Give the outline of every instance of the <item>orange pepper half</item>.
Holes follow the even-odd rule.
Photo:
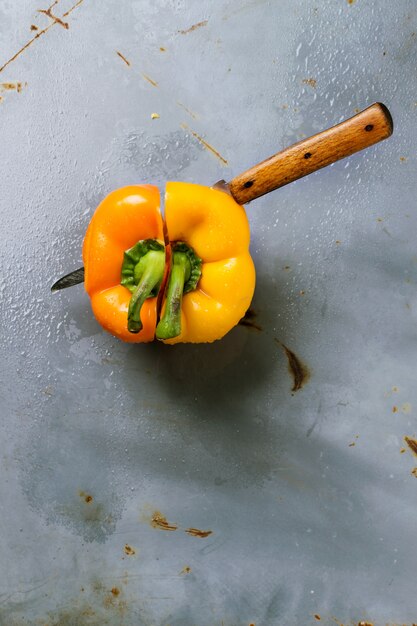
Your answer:
[[[97,321],[110,333],[126,342],[136,343],[153,341],[157,319],[157,297],[146,298],[141,310],[142,330],[137,334],[128,331],[127,316],[129,304],[132,294],[127,288],[121,285],[121,270],[125,251],[131,248],[140,240],[155,239],[164,242],[163,222],[160,211],[160,197],[158,188],[151,185],[135,185],[121,188],[109,194],[96,209],[87,230],[83,246],[83,260],[85,268],[85,288],[91,299],[92,308]]]

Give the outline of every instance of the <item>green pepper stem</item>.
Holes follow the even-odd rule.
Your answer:
[[[143,327],[140,316],[143,303],[151,294],[155,287],[161,283],[163,277],[165,265],[165,253],[161,251],[149,251],[141,260],[143,272],[137,286],[133,292],[129,305],[128,312],[128,330],[132,333],[138,333]]]
[[[181,311],[184,286],[190,275],[191,266],[186,254],[182,252],[174,252],[173,257],[173,261],[169,279],[164,313],[156,328],[156,335],[157,339],[168,339],[180,335],[181,331]]]

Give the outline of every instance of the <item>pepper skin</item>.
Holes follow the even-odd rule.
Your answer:
[[[97,320],[105,330],[124,341],[133,343],[148,342],[154,339],[157,316],[157,297],[150,297],[144,301],[140,312],[141,330],[133,332],[128,331],[128,313],[132,292],[121,284],[121,270],[124,259],[124,253],[143,240],[157,240],[164,244],[163,223],[160,212],[160,198],[158,188],[151,185],[135,185],[121,188],[110,193],[97,208],[88,227],[83,246],[83,258],[85,269],[85,288],[91,299],[92,309]]]
[[[178,241],[187,244],[202,261],[201,269],[202,273],[196,289],[183,295],[181,310],[181,331],[177,336],[162,340],[169,344],[184,342],[196,343],[211,342],[221,338],[237,324],[250,306],[255,286],[255,268],[249,252],[250,231],[245,209],[236,203],[232,197],[222,191],[195,184],[171,182],[166,185],[165,208],[165,222],[172,246]],[[166,301],[162,309],[163,316]]]

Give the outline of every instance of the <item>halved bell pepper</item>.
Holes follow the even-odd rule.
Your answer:
[[[182,342],[211,342],[222,337],[236,325],[248,309],[253,295],[255,283],[255,270],[249,251],[249,226],[245,211],[227,193],[198,185],[183,183],[168,183],[165,204],[166,228],[170,244],[164,243],[164,228],[159,208],[159,194],[157,188],[150,185],[130,186],[115,191],[105,198],[94,213],[86,234],[83,247],[83,257],[85,268],[85,288],[91,298],[93,311],[99,323],[112,334],[127,342],[147,342],[156,338],[171,344]]]
[[[151,185],[136,185],[122,188],[110,193],[97,208],[88,227],[83,246],[83,258],[85,269],[85,288],[90,297],[94,314],[99,323],[112,334],[127,342],[148,342],[154,339],[157,316],[157,295],[165,272],[165,249],[163,223],[160,212],[160,198],[158,188]]]
[[[236,203],[232,197],[222,191],[195,184],[171,182],[166,185],[165,206],[165,222],[172,249],[172,262],[165,299],[163,303],[161,320],[157,326],[156,337],[166,343],[173,344],[181,342],[210,342],[221,338],[237,324],[250,306],[255,286],[255,268],[249,252],[250,231],[245,209]],[[199,268],[201,275],[193,285],[193,276]]]

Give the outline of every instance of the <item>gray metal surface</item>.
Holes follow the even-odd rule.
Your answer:
[[[417,435],[416,334],[417,230],[416,191],[417,88],[416,83],[417,8],[415,1],[330,0],[217,0],[213,2],[177,0],[81,1],[70,13],[71,1],[59,0],[51,10],[69,28],[37,10],[46,9],[39,0],[3,1],[0,6],[0,66],[12,59],[0,73],[1,215],[0,625],[261,626],[344,623],[407,624],[417,621],[416,567],[416,477],[411,473],[417,462],[402,437]],[[239,326],[222,341],[210,346],[127,346],[100,331],[81,286],[51,296],[51,282],[80,264],[83,233],[96,204],[111,190],[128,183],[185,180],[207,184],[230,177],[294,141],[337,122],[377,100],[389,105],[396,129],[391,140],[263,198],[248,207],[258,280],[253,306],[262,332]],[[308,383],[294,394],[285,354],[277,339],[294,352],[312,371]],[[150,522],[156,510],[179,528],[175,532],[153,528]],[[203,539],[184,532],[189,526],[213,532]],[[221,154],[223,161],[205,148],[196,135],[201,136]],[[34,41],[13,60],[14,55],[35,35]]]

